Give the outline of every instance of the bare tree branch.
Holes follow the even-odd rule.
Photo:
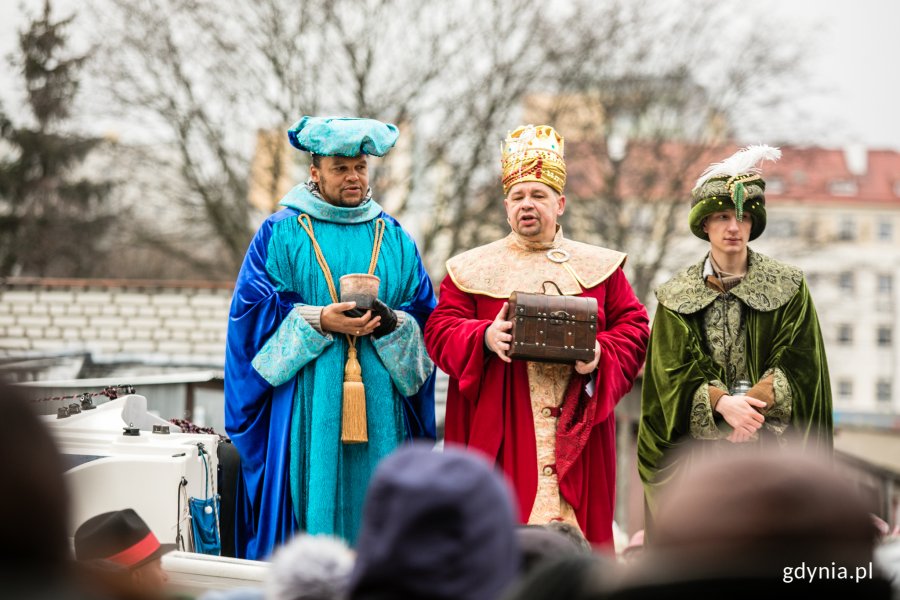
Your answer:
[[[574,0],[546,6],[521,0],[339,0],[318,4],[277,0],[238,0],[224,4],[210,0],[93,0],[97,15],[97,44],[108,49],[104,60],[93,65],[110,110],[140,125],[154,141],[161,173],[182,179],[169,201],[183,210],[187,221],[215,240],[234,273],[259,217],[248,205],[249,167],[259,131],[282,131],[303,114],[348,114],[398,122],[409,145],[378,162],[371,182],[379,198],[391,189],[391,211],[418,231],[422,253],[434,277],[441,277],[445,258],[503,233],[498,146],[505,133],[527,118],[555,124],[567,139],[572,201],[564,222],[571,236],[627,251],[638,291],[645,300],[661,272],[668,270],[697,159],[738,132],[757,130],[756,115],[782,105],[802,57],[798,47],[772,35],[764,16],[741,7],[742,27],[733,27],[737,0],[685,0],[676,11],[667,3],[644,0]],[[272,173],[264,187],[275,194],[284,169],[283,147],[270,146]],[[727,27],[729,44],[713,43]]]

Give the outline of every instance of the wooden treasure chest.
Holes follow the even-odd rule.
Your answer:
[[[598,304],[596,298],[519,292],[513,292],[509,299],[508,319],[512,322],[510,358],[542,362],[573,363],[577,360],[588,362],[593,361],[597,327]]]

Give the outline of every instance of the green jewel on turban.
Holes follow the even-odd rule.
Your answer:
[[[362,154],[377,156],[384,156],[396,142],[399,134],[396,126],[371,119],[359,118],[327,117],[304,116],[288,130],[289,141],[295,148],[321,156],[338,156],[353,157]]]
[[[762,234],[766,226],[765,187],[758,164],[764,160],[777,161],[782,154],[779,149],[764,145],[757,145],[744,148],[722,162],[710,165],[698,180],[692,192],[691,209],[689,216],[690,229],[695,236],[708,241],[708,236],[703,230],[703,219],[716,212],[726,210],[735,210],[738,221],[742,221],[745,212],[752,216],[752,225],[749,239],[754,240]]]

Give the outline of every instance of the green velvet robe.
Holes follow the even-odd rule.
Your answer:
[[[639,471],[644,487],[649,527],[659,490],[677,473],[688,456],[676,451],[691,439],[689,434],[692,400],[699,387],[714,381],[727,381],[723,370],[711,357],[703,326],[703,312],[716,298],[719,293],[708,287],[702,276],[705,258],[675,276],[656,291],[659,304],[651,331],[642,388],[642,413],[638,438]],[[830,452],[832,447],[832,398],[824,345],[815,309],[801,270],[750,251],[746,278],[729,292],[744,304],[747,371],[755,384],[767,370],[778,367],[785,374],[790,386],[793,405],[790,426],[785,434],[788,447]],[[699,441],[699,445],[731,443],[723,441]]]

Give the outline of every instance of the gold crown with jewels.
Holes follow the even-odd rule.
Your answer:
[[[517,183],[528,181],[534,181],[546,184],[561,194],[566,183],[566,167],[564,159],[564,140],[552,127],[545,125],[525,125],[508,134],[501,146],[502,181],[504,194],[508,194],[510,188]]]

